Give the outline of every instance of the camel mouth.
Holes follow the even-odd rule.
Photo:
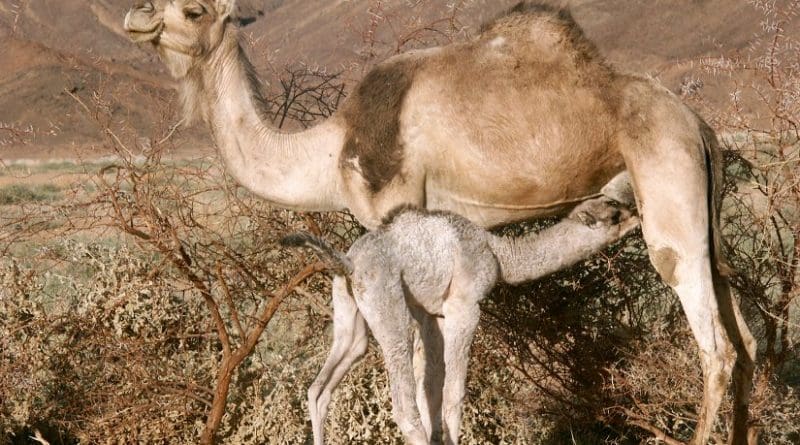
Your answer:
[[[137,43],[146,42],[155,42],[160,36],[163,29],[163,24],[158,23],[155,27],[147,30],[133,29],[126,29],[128,36],[132,41]]]
[[[160,18],[153,9],[143,8],[138,9],[133,9],[129,11],[125,18],[124,29],[127,33],[130,39],[135,42],[144,42],[157,40],[163,30],[164,25]]]

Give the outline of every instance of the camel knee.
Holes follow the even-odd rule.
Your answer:
[[[307,393],[307,397],[309,409],[312,413],[312,415],[317,413],[321,410],[318,409],[323,405],[325,401],[323,395],[323,385],[319,383],[315,382],[308,388]]]
[[[734,367],[737,362],[737,354],[734,347],[730,342],[726,342],[722,347],[718,347],[711,351],[701,349],[700,354],[704,377],[707,382],[709,392],[714,393],[720,400],[728,386]]]

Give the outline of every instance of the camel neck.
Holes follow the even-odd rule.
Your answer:
[[[341,182],[337,166],[344,139],[344,131],[331,119],[313,128],[292,134],[279,131],[268,123],[267,113],[251,66],[233,31],[230,31],[193,79],[203,101],[199,106],[203,116],[210,126],[216,144],[227,171],[241,185],[255,194],[279,206],[305,211],[323,211],[340,210],[344,208],[341,198]]]

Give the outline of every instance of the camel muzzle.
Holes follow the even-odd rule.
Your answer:
[[[163,29],[163,24],[160,12],[157,10],[151,1],[137,3],[125,16],[124,28],[131,40],[135,42],[141,42],[152,41],[158,38]]]

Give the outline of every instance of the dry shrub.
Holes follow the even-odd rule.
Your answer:
[[[34,134],[34,130],[32,126],[22,127],[18,125],[11,123],[0,122],[0,147],[7,146],[14,144],[25,144],[33,138]]]
[[[461,0],[450,2],[414,1],[399,5],[383,0],[371,0],[368,6],[365,23],[351,23],[347,25],[361,38],[362,48],[360,52],[362,70],[367,70],[373,65],[391,56],[408,50],[446,44],[468,36],[466,28],[462,22],[462,11],[475,0]]]
[[[5,429],[16,425],[50,425],[86,443],[124,437],[138,437],[150,443],[164,437],[164,426],[171,424],[191,423],[203,413],[203,404],[190,402],[185,395],[193,393],[192,382],[204,382],[215,364],[209,360],[208,323],[196,299],[185,298],[169,283],[157,277],[148,278],[153,265],[124,248],[111,248],[93,244],[66,242],[48,254],[51,258],[69,263],[63,272],[27,269],[13,264],[4,270],[3,323],[3,375]],[[192,432],[174,431],[183,442],[192,442]],[[207,396],[199,393],[196,398],[201,401]],[[187,323],[196,329],[186,330]]]

